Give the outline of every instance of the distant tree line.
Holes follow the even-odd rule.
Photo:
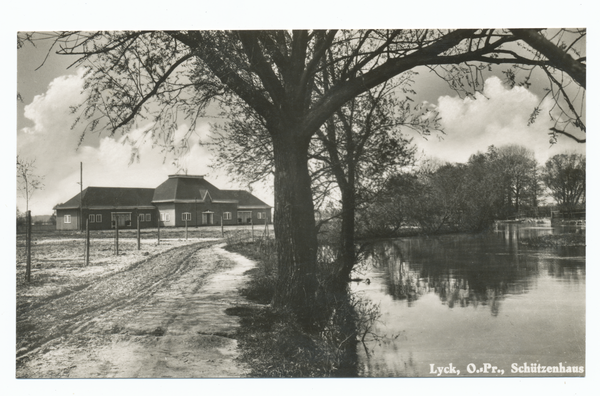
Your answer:
[[[549,195],[559,209],[572,210],[585,205],[585,156],[581,154],[559,154],[550,158],[543,167],[539,167],[532,150],[520,145],[508,145],[500,147],[490,146],[485,153],[479,152],[471,156],[467,163],[443,163],[433,160],[426,161],[416,170],[397,174],[390,178],[380,195],[366,209],[358,213],[358,233],[363,236],[393,235],[412,230],[428,234],[458,231],[480,231],[486,229],[496,220],[503,220],[544,215],[539,209]]]
[[[584,155],[571,153],[565,153],[556,155],[549,159],[546,163],[542,177],[542,179],[550,194],[557,204],[559,208],[568,212],[577,209],[582,206],[585,207],[586,199],[586,159]]]

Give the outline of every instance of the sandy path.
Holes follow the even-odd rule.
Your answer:
[[[249,371],[237,362],[237,342],[233,337],[238,321],[237,317],[225,314],[225,309],[234,305],[246,303],[237,291],[245,280],[243,273],[254,264],[241,256],[227,252],[217,245],[197,244],[176,249],[143,262],[129,270],[108,277],[89,287],[43,304],[17,319],[17,325],[24,341],[18,345],[17,378],[173,378],[242,377]]]

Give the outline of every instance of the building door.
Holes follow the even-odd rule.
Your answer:
[[[203,212],[202,215],[202,224],[205,225],[211,225],[215,223],[213,221],[214,217],[214,213],[212,212]]]
[[[251,222],[252,216],[252,212],[250,211],[238,211],[238,223],[241,224],[250,224]]]
[[[131,224],[131,212],[112,212],[111,215],[112,220],[111,224],[113,229],[115,226],[115,220],[117,223],[119,228],[122,228],[126,226],[130,226]]]

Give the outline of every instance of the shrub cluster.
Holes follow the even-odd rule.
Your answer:
[[[379,316],[378,307],[360,300],[346,289],[332,288],[328,283],[331,265],[327,261],[336,256],[327,249],[321,254],[319,280],[321,285],[317,304],[314,308],[324,315],[315,315],[323,319],[309,330],[299,325],[298,321],[291,312],[284,310],[276,310],[269,304],[273,297],[277,280],[276,273],[276,256],[273,241],[258,240],[254,242],[247,242],[228,245],[227,249],[239,253],[256,261],[258,265],[250,271],[250,280],[242,292],[249,300],[259,305],[251,307],[239,307],[228,310],[228,313],[240,316],[241,322],[237,337],[242,354],[240,359],[251,367],[251,377],[355,377],[357,373],[356,345],[370,330],[373,323]]]

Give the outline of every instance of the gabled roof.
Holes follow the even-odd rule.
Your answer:
[[[84,208],[98,209],[121,208],[154,208],[153,203],[168,202],[196,202],[233,203],[237,204],[239,209],[250,209],[271,208],[271,206],[262,201],[247,191],[241,190],[221,190],[205,180],[203,176],[179,175],[170,175],[168,179],[155,189],[149,188],[87,187],[82,193]],[[54,209],[78,209],[80,205],[80,194],[77,194],[66,202],[55,206]]]
[[[249,192],[244,190],[221,190],[222,193],[232,199],[238,201],[238,209],[249,208],[270,208],[271,206],[267,204]]]
[[[124,207],[138,208],[145,207],[153,207],[152,203],[152,199],[155,189],[151,188],[129,188],[107,187],[87,187],[83,192],[83,208],[101,208]],[[63,204],[56,205],[54,209],[75,209],[80,207],[80,194],[78,194]]]
[[[168,179],[156,188],[152,201],[155,202],[171,202],[184,200],[188,200],[202,202],[209,195],[214,200],[215,196],[219,196],[219,189],[204,179],[204,176],[182,175],[169,175]]]
[[[240,190],[221,190],[205,180],[203,176],[193,175],[169,175],[168,179],[156,188],[152,201],[153,203],[168,202],[203,202],[226,203],[236,203],[240,206],[270,208],[270,206],[246,191]]]

